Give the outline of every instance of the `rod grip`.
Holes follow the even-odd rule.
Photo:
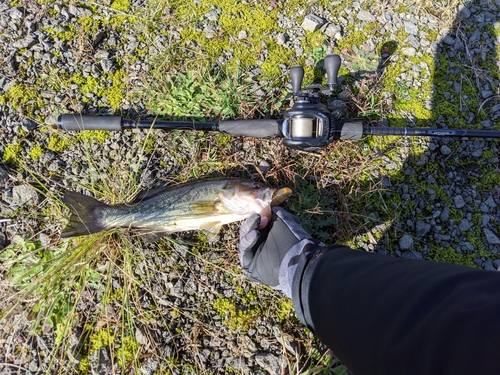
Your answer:
[[[280,128],[283,121],[282,120],[262,119],[255,119],[253,120],[233,120],[221,121],[219,124],[219,131],[228,134],[235,136],[243,136],[263,138],[283,137]]]
[[[344,122],[339,124],[338,127],[337,139],[348,140],[357,140],[362,138],[363,134],[363,126],[362,122],[353,121],[351,122]],[[337,129],[337,123],[336,126]]]
[[[93,130],[122,131],[122,118],[119,116],[93,116],[74,114],[59,115],[57,125],[58,127],[64,130],[71,131]]]

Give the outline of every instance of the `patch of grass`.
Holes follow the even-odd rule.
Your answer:
[[[265,110],[266,101],[275,102],[275,98],[258,98],[254,96],[254,92],[261,88],[253,86],[252,80],[244,75],[231,75],[227,72],[223,73],[216,73],[205,71],[191,71],[185,74],[181,73],[163,75],[150,85],[148,90],[149,104],[154,114],[162,116],[166,116],[176,119],[183,119],[188,118],[203,121],[207,119],[224,118],[252,118],[260,111]],[[274,111],[272,106],[269,112]]]

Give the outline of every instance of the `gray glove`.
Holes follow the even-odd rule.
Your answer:
[[[255,214],[249,217],[242,225],[240,232],[239,255],[240,263],[246,275],[251,281],[261,283],[282,291],[291,299],[291,290],[293,277],[297,264],[300,255],[307,244],[312,244],[317,246],[308,246],[309,251],[325,244],[312,238],[303,228],[298,218],[280,207],[273,207],[272,221],[264,229],[258,230],[261,215]]]

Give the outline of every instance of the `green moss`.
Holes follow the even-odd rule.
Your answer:
[[[126,95],[126,86],[124,80],[126,73],[123,69],[119,69],[114,72],[109,74],[107,78],[111,83],[110,85],[106,87],[99,91],[100,96],[107,98],[108,103],[110,108],[116,109],[119,108],[122,102]]]
[[[23,84],[18,84],[11,87],[5,94],[2,101],[6,103],[10,103],[14,109],[19,110],[23,109],[26,113],[26,114],[34,117],[33,113],[36,108],[43,106],[44,103],[42,98],[37,92],[31,85]]]
[[[493,150],[489,149],[483,151],[482,156],[484,159],[488,159],[492,158],[496,156],[496,154]]]
[[[373,35],[380,34],[380,24],[376,21],[371,22],[367,22],[363,29],[359,30],[352,31],[342,38],[339,42],[337,47],[338,53],[341,53],[342,49],[346,48],[351,49],[355,46],[359,47],[368,41]]]
[[[445,248],[433,247],[430,252],[427,258],[429,260],[448,263],[463,265],[471,267],[476,267],[473,261],[472,256],[468,256],[457,252],[453,248],[449,247],[450,248]]]
[[[43,149],[40,145],[36,145],[29,151],[28,155],[34,160],[36,160],[40,158],[43,154]]]
[[[152,134],[149,134],[141,143],[140,147],[145,151],[143,152],[147,155],[150,154],[154,151],[156,144],[157,136]]]
[[[91,335],[90,338],[89,353],[91,354],[100,349],[101,348],[109,348],[112,343],[113,343],[115,338],[110,329],[101,329]]]
[[[4,152],[2,157],[2,161],[7,164],[11,166],[17,166],[19,163],[22,150],[23,149],[21,144],[17,143],[7,145],[4,149]]]
[[[93,15],[90,15],[86,16],[79,17],[76,22],[80,25],[82,33],[85,35],[93,35],[97,34],[97,33],[102,26],[102,21],[97,18]]]
[[[495,186],[500,185],[500,171],[496,170],[487,170],[483,175],[481,179],[481,187],[486,189],[488,190],[492,190]]]
[[[410,12],[410,9],[404,4],[399,3],[396,7],[395,6],[394,12],[399,14],[400,13],[405,13]]]
[[[80,373],[88,373],[89,370],[91,365],[91,361],[87,358],[82,358],[79,363],[78,365],[78,369],[82,372]]]
[[[84,83],[81,85],[81,89],[83,94],[90,93],[97,93],[97,91],[99,84],[98,79],[94,77],[89,75],[85,79]]]
[[[55,152],[63,152],[66,148],[70,146],[71,142],[66,139],[61,133],[55,133],[49,138],[49,142],[47,148],[52,151]]]
[[[119,367],[125,367],[129,365],[133,360],[137,358],[138,353],[139,349],[139,344],[132,336],[128,335],[120,338],[120,346],[115,354]]]
[[[275,313],[278,318],[281,322],[284,322],[290,319],[290,315],[293,313],[294,309],[293,303],[291,299],[287,298],[282,298],[279,304],[279,310],[275,311]]]
[[[233,331],[236,331],[244,333],[249,329],[256,316],[261,316],[262,311],[259,305],[237,306],[232,300],[225,298],[222,298],[214,300],[213,307],[216,312],[224,319],[223,324]]]
[[[71,41],[75,39],[77,34],[76,32],[77,28],[75,24],[73,23],[69,23],[68,26],[64,27],[58,26],[60,27],[53,28],[55,27],[43,27],[42,30],[44,31],[55,39],[58,39],[62,41]]]
[[[80,73],[75,73],[75,74],[71,76],[71,82],[76,83],[74,84],[80,85],[84,84],[86,81],[82,74]]]
[[[129,0],[114,0],[111,4],[111,8],[121,11],[128,11],[131,5]]]

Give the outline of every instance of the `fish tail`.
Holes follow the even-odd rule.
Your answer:
[[[71,211],[69,221],[61,233],[61,237],[65,238],[91,234],[107,229],[109,229],[103,222],[102,209],[109,206],[92,197],[71,191],[66,191],[64,197],[63,201],[70,210]]]

